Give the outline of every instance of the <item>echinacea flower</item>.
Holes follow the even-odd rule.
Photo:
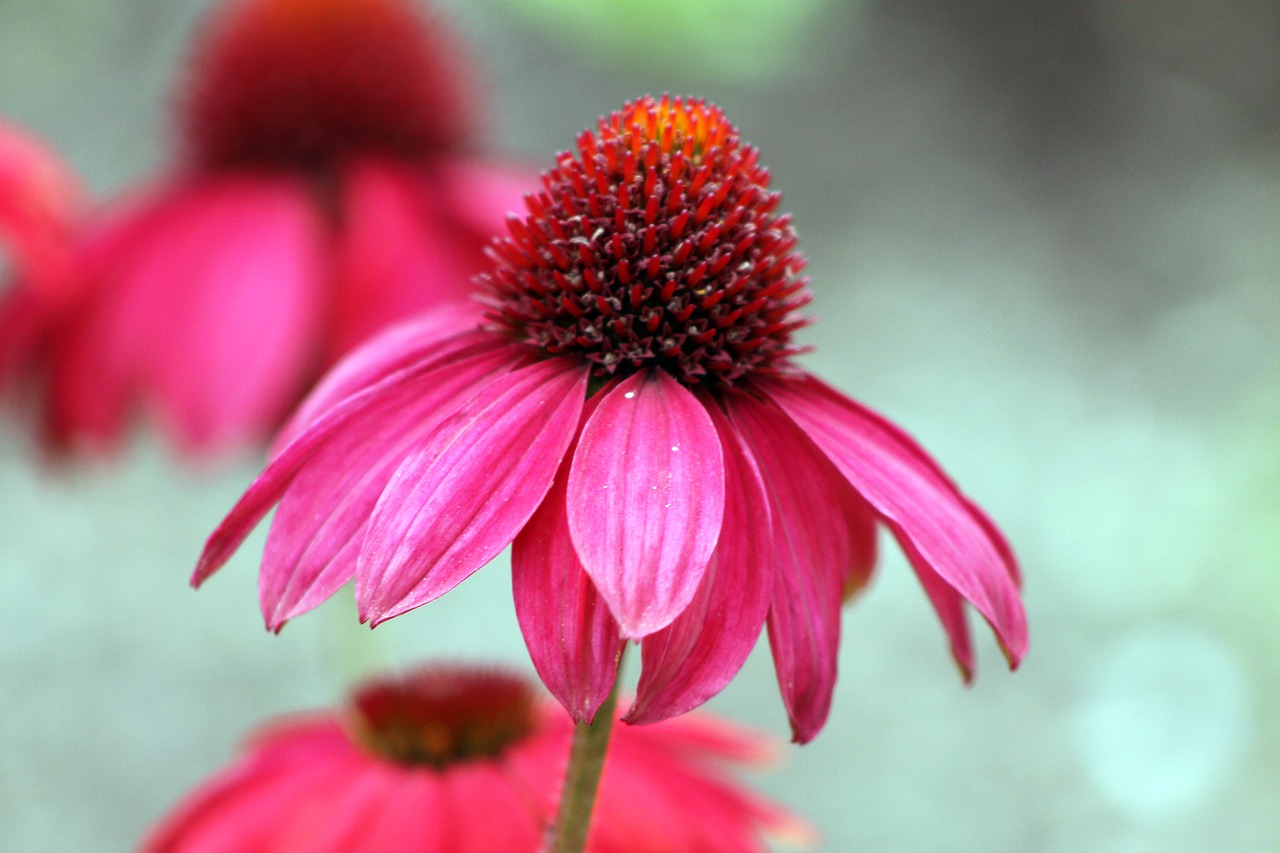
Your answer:
[[[141,846],[142,853],[187,853],[191,851],[293,851],[489,853],[535,853],[553,816],[564,775],[572,724],[561,708],[539,698],[521,678],[473,668],[427,667],[400,678],[371,682],[355,692],[347,708],[280,720],[265,727],[245,745],[244,754],[187,797],[153,829]],[[597,853],[765,853],[764,835],[808,842],[813,830],[783,808],[739,787],[725,771],[770,759],[774,745],[762,736],[710,717],[691,716],[659,726],[618,732],[608,753],[588,845]]]
[[[376,625],[445,593],[513,542],[512,567],[516,610],[533,662],[550,690],[578,720],[589,719],[612,688],[624,642],[639,641],[643,668],[628,722],[651,722],[682,713],[718,692],[738,670],[766,624],[784,702],[797,741],[811,740],[827,718],[835,681],[842,603],[869,580],[879,522],[897,537],[949,636],[952,654],[967,678],[974,667],[966,601],[990,623],[1012,666],[1023,657],[1028,639],[1015,559],[998,529],[917,444],[897,427],[805,372],[793,360],[808,294],[793,231],[758,157],[715,107],[696,100],[644,98],[605,119],[543,177],[543,190],[526,198],[528,216],[509,220],[510,236],[494,243],[494,268],[480,280],[488,310],[480,326],[439,314],[380,336],[333,371],[285,429],[278,454],[208,541],[192,581],[198,585],[223,563],[277,501],[260,574],[260,601],[269,629],[313,607],[353,577],[361,618]]]
[[[79,179],[56,152],[36,136],[18,127],[0,120],[0,279],[0,294],[11,292],[0,309],[0,383],[23,370],[40,347],[40,335],[50,319],[65,307],[71,295],[72,238],[84,209],[84,194]]]
[[[117,442],[138,410],[155,417],[184,450],[214,452],[268,437],[328,365],[368,335],[397,320],[466,294],[471,276],[482,268],[484,246],[528,185],[522,174],[482,163],[471,154],[475,102],[459,51],[439,21],[425,19],[411,0],[228,0],[215,9],[194,48],[175,123],[181,131],[180,157],[172,170],[103,210],[79,241],[79,303],[44,334],[50,339],[31,384],[44,384],[46,438],[52,446],[103,449]]]

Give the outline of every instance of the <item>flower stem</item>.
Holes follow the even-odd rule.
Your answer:
[[[594,805],[614,719],[617,700],[617,680],[613,689],[599,708],[592,722],[575,724],[569,762],[549,849],[549,853],[582,853],[585,848]]]

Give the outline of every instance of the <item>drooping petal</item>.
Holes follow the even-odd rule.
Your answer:
[[[277,631],[287,620],[320,604],[355,575],[358,555],[376,505],[398,467],[433,428],[490,382],[514,370],[517,363],[507,349],[481,345],[477,352],[454,358],[395,383],[387,382],[366,409],[339,431],[300,469],[281,500],[267,539],[259,581],[260,603],[269,628]]]
[[[1027,649],[1026,615],[1016,585],[1017,569],[1010,550],[987,517],[978,512],[915,441],[885,419],[810,376],[766,384],[767,394],[819,445],[853,487],[890,523],[900,541],[908,540],[937,575],[977,608],[992,626],[1014,667]]]
[[[86,229],[76,249],[77,284],[49,342],[48,388],[45,406],[44,440],[53,448],[79,447],[101,452],[118,442],[126,425],[129,406],[138,396],[142,363],[147,356],[138,342],[146,340],[151,307],[161,297],[153,290],[169,286],[172,280],[122,275],[138,265],[138,256],[150,250],[153,235],[162,234],[173,210],[184,203],[185,194],[168,189],[124,199]]]
[[[850,533],[851,560],[845,576],[843,592],[843,600],[847,604],[859,595],[869,583],[873,574],[878,556],[878,546],[877,535],[878,519],[873,508],[864,500],[859,500],[855,506],[849,508],[846,518]]]
[[[55,291],[66,285],[69,268],[71,231],[82,215],[85,202],[83,189],[77,177],[52,148],[26,130],[0,121],[0,258],[7,257],[25,287],[43,302],[56,301],[62,295]]]
[[[323,413],[348,397],[387,378],[398,371],[410,368],[417,370],[425,368],[432,362],[441,362],[450,358],[458,351],[475,346],[477,336],[471,310],[449,305],[388,328],[355,349],[328,371],[296,409],[274,439],[270,456],[274,457]]]
[[[343,228],[338,245],[336,288],[334,294],[330,362],[386,326],[448,302],[458,302],[478,317],[480,308],[469,300],[472,276],[483,269],[483,254],[470,242],[460,246],[447,221],[437,209],[439,191],[430,185],[421,169],[367,158],[349,168],[343,178]]]
[[[544,684],[576,722],[591,721],[615,683],[623,643],[618,626],[580,562],[569,535],[566,502],[567,482],[574,446],[570,447],[548,494],[513,543],[512,560],[513,597],[518,620],[533,663]],[[600,401],[599,393],[588,402],[581,416],[585,422]]]
[[[972,680],[974,669],[974,659],[971,633],[963,600],[958,592],[938,575],[906,536],[899,533],[897,537],[948,637],[952,657],[966,683]]]
[[[361,419],[365,412],[384,401],[384,393],[390,393],[394,400],[399,386],[441,367],[439,357],[466,353],[457,349],[457,340],[440,344],[423,358],[421,369],[392,375],[333,406],[278,453],[209,537],[192,577],[192,583],[197,586],[225,563],[266,514],[281,498],[299,471],[313,456],[343,435],[352,421]],[[475,350],[476,355],[492,351],[475,335],[460,343]],[[451,385],[440,393],[430,394],[426,404],[446,405]],[[443,372],[421,382],[428,393],[437,386]],[[366,422],[377,424],[375,418],[364,418]]]
[[[144,401],[187,449],[212,450],[264,437],[299,397],[315,365],[324,288],[322,226],[303,186],[291,180],[257,176],[207,180],[136,203],[128,203],[87,237],[82,256],[84,302],[61,337],[51,379],[50,422],[54,440],[109,439],[120,427],[126,402]]]
[[[858,537],[862,535],[866,514],[865,504],[815,444],[787,417],[771,405],[744,393],[725,398],[725,406],[731,421],[758,464],[763,481],[768,489],[773,521],[774,590],[768,621],[770,644],[781,690],[796,742],[808,742],[822,727],[828,715],[836,677],[843,593],[850,569],[858,559]]]
[[[583,430],[569,477],[567,499],[570,533],[579,557],[627,638],[642,638],[670,624],[694,597],[721,532],[724,508],[724,466],[719,439],[703,403],[662,369],[654,369],[635,374],[608,391]]]
[[[493,382],[484,394],[446,419],[404,460],[376,505],[360,552],[356,590],[362,616],[376,624],[418,606],[446,592],[508,546],[544,498],[576,429],[585,399],[589,369],[572,359],[550,359],[527,366]]]
[[[6,390],[10,384],[21,381],[22,377],[31,371],[37,362],[41,343],[49,332],[49,313],[47,307],[33,290],[19,286],[8,292],[0,293],[0,391]]]
[[[222,179],[192,189],[135,256],[133,266],[116,274],[141,280],[137,286],[151,293],[154,301],[142,307],[143,336],[137,340],[139,381],[179,442],[191,449],[213,449],[266,436],[298,399],[316,366],[325,281],[322,225],[304,188],[290,180]]]
[[[705,575],[691,604],[667,627],[641,640],[643,667],[634,704],[624,719],[634,724],[652,723],[686,712],[718,693],[736,674],[755,645],[768,613],[774,585],[774,550],[772,520],[767,491],[755,462],[717,405],[707,405],[720,438],[725,464],[725,507],[722,533]]]

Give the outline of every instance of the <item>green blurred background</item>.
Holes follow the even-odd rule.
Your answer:
[[[826,732],[758,784],[814,819],[832,851],[1097,851],[1119,853],[1280,850],[1280,430],[1280,6],[1269,0],[1012,0],[865,2],[834,0],[452,0],[441,2],[486,68],[492,145],[541,168],[600,115],[643,93],[691,93],[715,100],[764,155],[800,231],[814,282],[811,368],[910,429],[1004,526],[1025,564],[1033,650],[1014,676],[985,635],[976,686],[959,685],[941,631],[900,555],[889,545],[873,588],[848,611],[836,703]],[[229,757],[242,733],[269,714],[336,701],[349,677],[378,662],[437,657],[498,659],[529,668],[512,609],[505,557],[442,600],[370,633],[355,627],[352,604],[336,600],[272,637],[262,630],[254,594],[261,533],[198,595],[185,582],[203,538],[258,469],[252,457],[218,470],[184,471],[146,438],[118,463],[54,471],[37,466],[30,443],[6,422],[0,455],[0,850],[125,851],[168,804]],[[119,189],[166,162],[166,105],[199,0],[0,0],[0,111],[58,144],[99,193]],[[785,721],[765,643],[712,709],[786,737]]]

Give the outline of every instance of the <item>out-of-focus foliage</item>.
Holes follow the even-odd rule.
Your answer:
[[[822,11],[832,0],[506,0],[509,5],[571,48],[592,52],[612,63],[624,63],[646,68],[667,68],[710,73],[726,77],[763,78],[776,74],[804,59],[806,43],[810,41]]]

